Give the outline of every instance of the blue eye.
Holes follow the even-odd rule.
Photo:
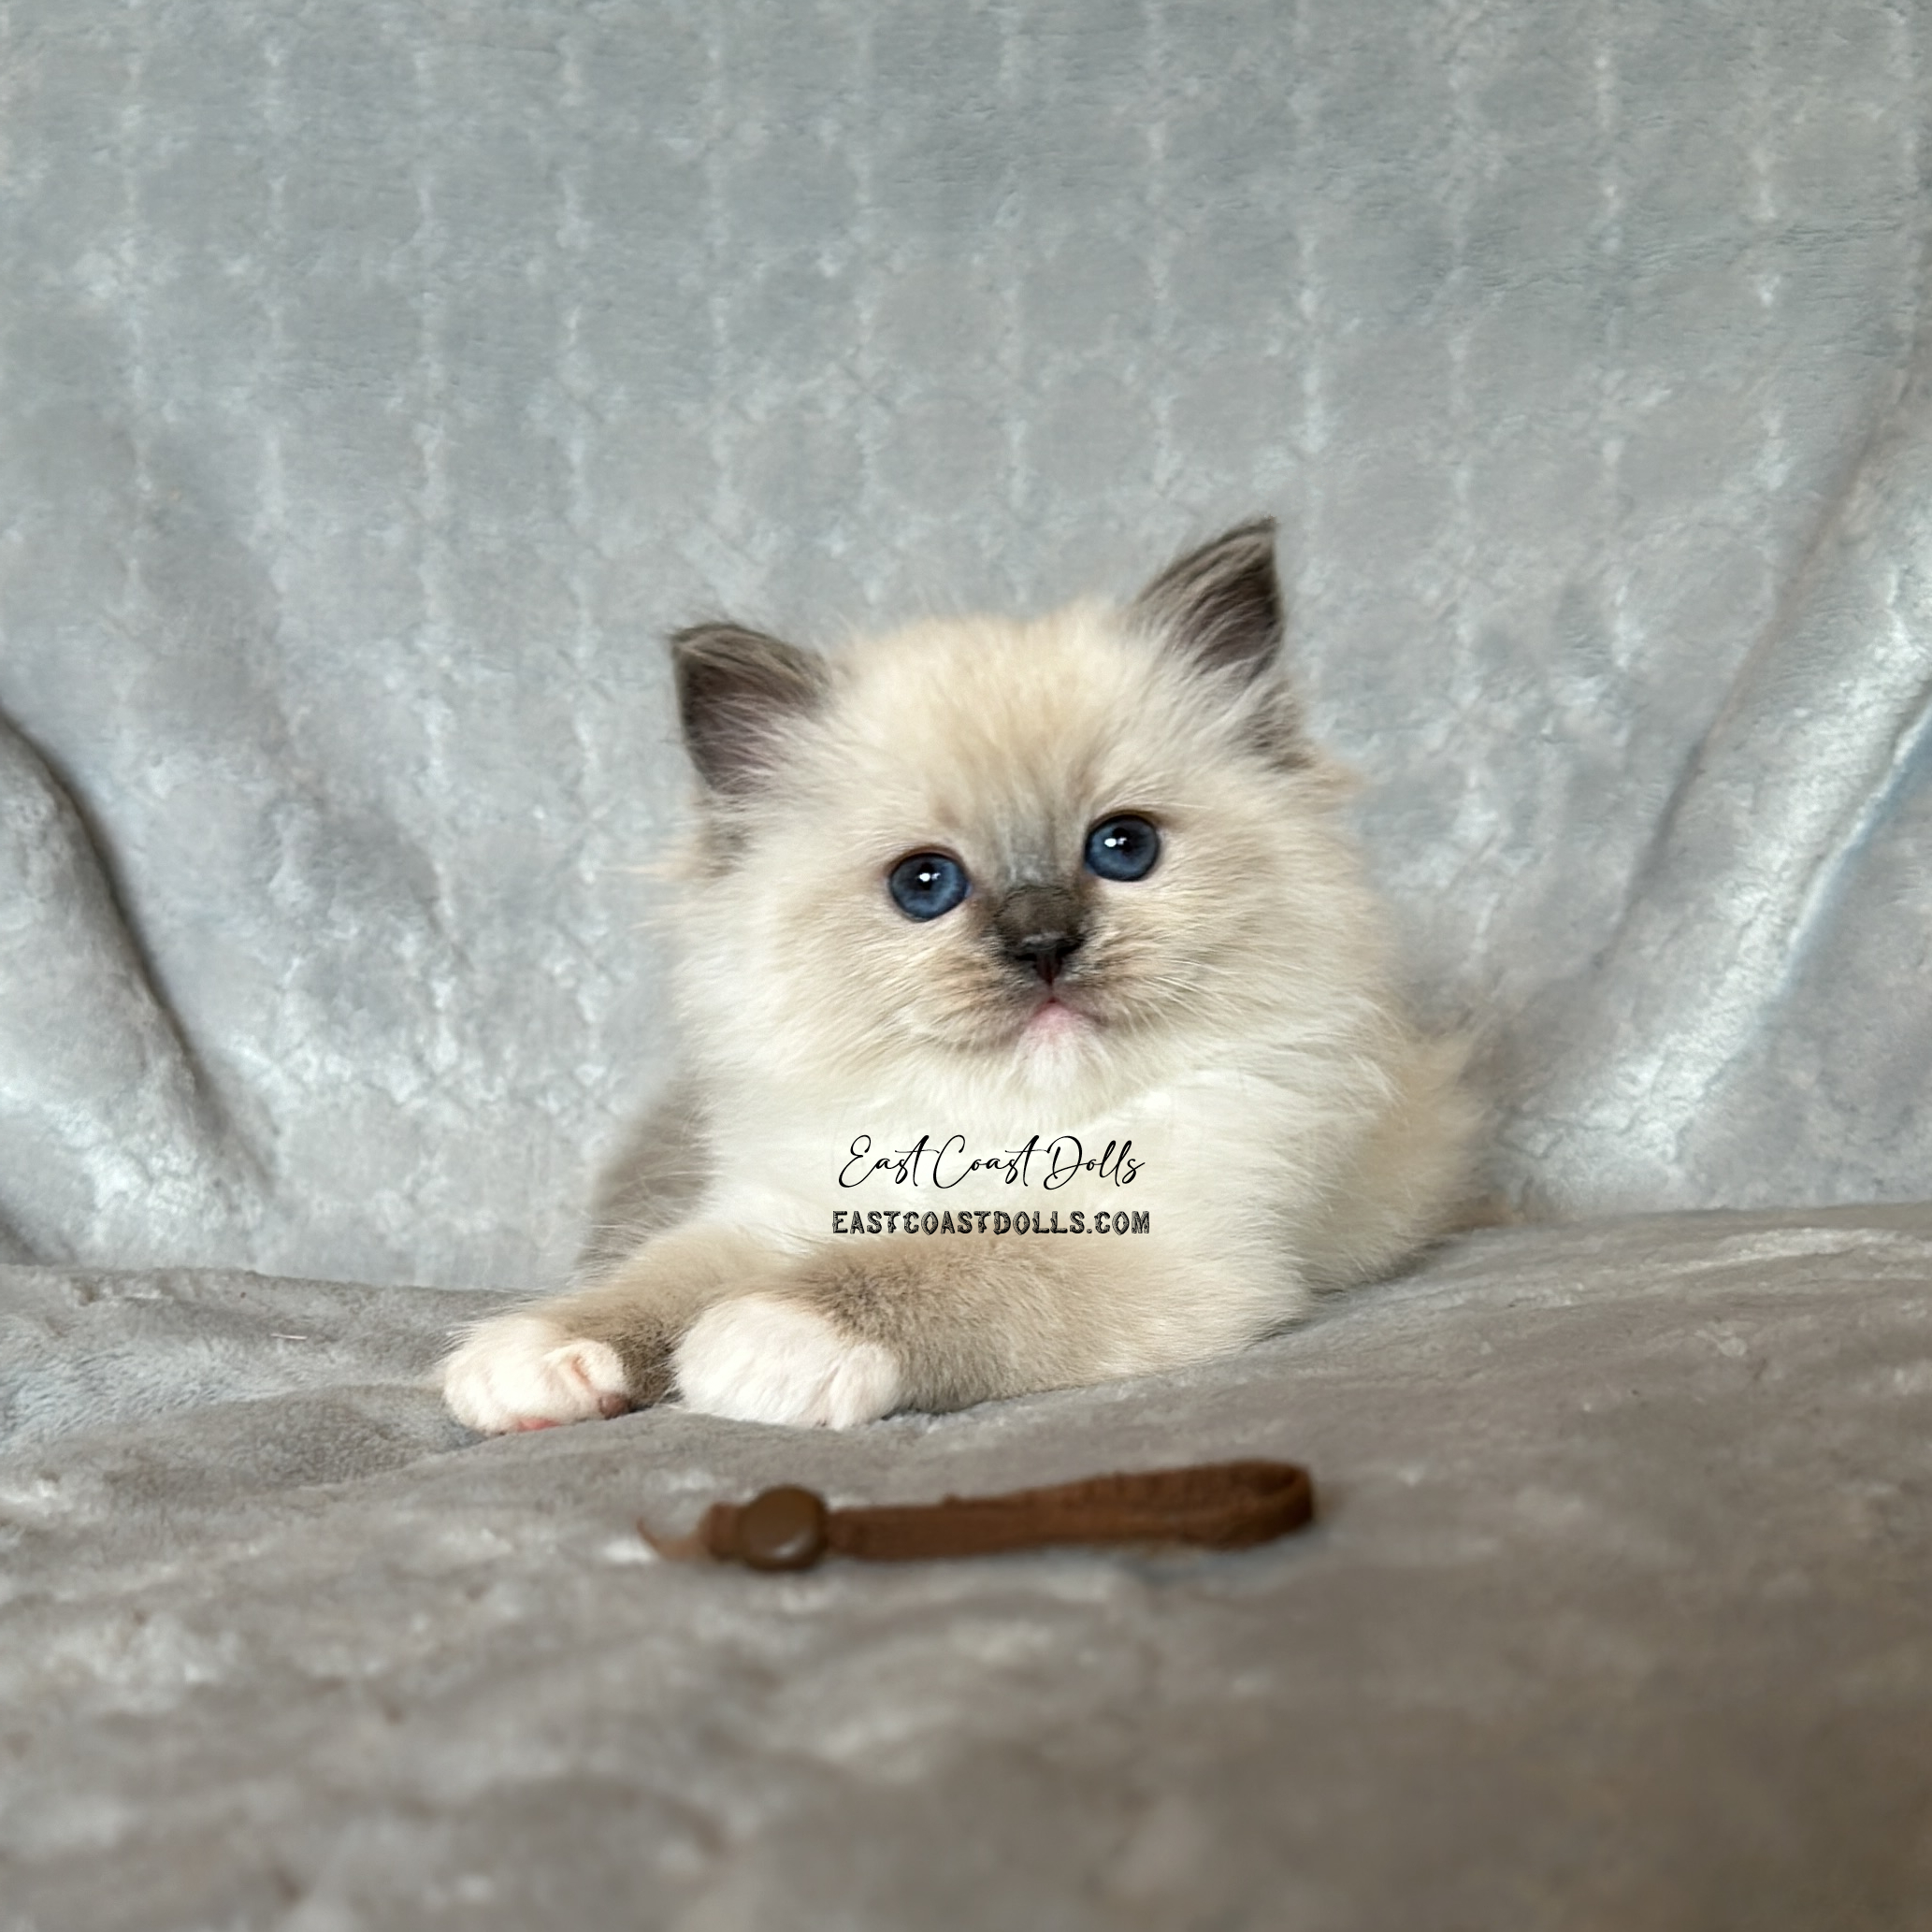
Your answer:
[[[939,917],[958,906],[968,894],[970,883],[966,871],[957,860],[944,854],[927,852],[911,855],[897,863],[888,875],[888,890],[901,910],[913,920],[925,921]]]
[[[1103,879],[1130,883],[1144,878],[1153,868],[1160,855],[1161,842],[1158,830],[1146,818],[1132,815],[1121,815],[1098,823],[1088,834],[1084,859],[1089,870]]]

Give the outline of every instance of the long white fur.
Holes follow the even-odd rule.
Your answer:
[[[981,1309],[1002,1369],[982,1393],[1141,1372],[1234,1349],[1304,1311],[1312,1289],[1382,1273],[1441,1227],[1463,1190],[1476,1111],[1460,1088],[1461,1048],[1418,1033],[1393,992],[1382,918],[1334,815],[1347,783],[1311,751],[1289,760],[1254,750],[1259,708],[1283,700],[1278,683],[1213,673],[1104,606],[1085,603],[1034,622],[929,623],[837,653],[827,703],[791,725],[771,783],[712,806],[686,872],[676,988],[688,1066],[705,1111],[710,1173],[692,1219],[542,1315],[570,1333],[541,1346],[526,1313],[479,1329],[448,1365],[451,1406],[475,1428],[584,1419],[587,1391],[607,1391],[609,1361],[556,1352],[595,1344],[653,1295],[687,1308],[675,1374],[687,1405],[748,1419],[844,1426],[909,1398],[890,1351],[808,1308],[812,1268],[865,1266],[866,1243],[830,1235],[835,1207],[1140,1210],[1153,1232],[1026,1250],[977,1235],[932,1239],[930,1264],[972,1288],[934,1306]],[[1123,810],[1144,813],[1161,828],[1161,861],[1145,881],[1102,884],[1078,999],[1094,1016],[1044,1039],[1021,1027],[1016,994],[965,909],[922,925],[901,916],[883,886],[897,857],[938,845],[960,856],[983,895],[1022,877],[1076,869],[1087,827]],[[856,1134],[883,1150],[959,1132],[974,1154],[1017,1147],[1032,1133],[1131,1142],[1142,1168],[1129,1188],[1088,1175],[1050,1195],[976,1177],[946,1196],[871,1183],[848,1193],[835,1180]],[[1014,1258],[1012,1295],[1002,1297],[994,1250]]]
[[[699,1316],[676,1349],[676,1380],[685,1403],[692,1408],[738,1420],[798,1426],[846,1427],[884,1416],[897,1406],[901,1387],[897,1365],[888,1352],[876,1343],[844,1337],[821,1315],[765,1295],[750,1294],[717,1303]]]
[[[597,1419],[627,1405],[626,1374],[613,1349],[600,1341],[571,1337],[556,1324],[533,1314],[516,1314],[479,1325],[444,1363],[442,1387],[451,1410],[468,1426],[485,1434],[504,1433],[541,1422],[561,1423]]]

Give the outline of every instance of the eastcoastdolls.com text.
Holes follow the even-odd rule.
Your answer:
[[[1119,1234],[1151,1233],[1150,1213],[1103,1210],[1090,1214],[1070,1209],[1065,1226],[1058,1209],[1046,1214],[1026,1211],[970,1210],[962,1207],[944,1210],[834,1210],[831,1230],[840,1234],[878,1233],[1081,1233]]]
[[[1036,1133],[1021,1147],[988,1156],[973,1157],[962,1134],[937,1141],[924,1133],[912,1147],[876,1154],[871,1135],[861,1134],[853,1141],[838,1178],[841,1189],[855,1189],[875,1180],[895,1187],[950,1189],[975,1175],[999,1175],[1004,1185],[1055,1190],[1085,1174],[1123,1187],[1132,1183],[1141,1167],[1132,1153],[1132,1141],[1109,1142],[1103,1151],[1090,1157],[1077,1135],[1062,1135],[1045,1141]],[[1151,1215],[1145,1212],[1069,1210],[1063,1225],[1059,1208],[1046,1211],[950,1208],[943,1209],[835,1210],[831,1221],[834,1233],[1143,1233],[1151,1232]]]

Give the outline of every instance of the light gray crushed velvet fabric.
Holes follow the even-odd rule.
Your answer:
[[[0,1270],[0,1506],[7,1541],[0,1644],[0,1922],[11,1932],[368,1932],[613,1925],[698,1932],[1161,1928],[1161,1932],[1415,1932],[1423,1927],[1909,1932],[1932,1910],[1932,1208],[1651,1218],[1473,1236],[1413,1276],[1339,1301],[1299,1334],[1192,1373],[825,1435],[656,1413],[446,1452],[462,1435],[409,1375],[429,1362],[439,1325],[487,1298],[201,1274]],[[1306,1459],[1321,1484],[1322,1520],[1307,1536],[1233,1558],[1056,1553],[776,1579],[650,1561],[631,1521],[682,1529],[710,1497],[804,1478],[841,1497],[920,1499],[1193,1457],[1270,1452]]]
[[[1925,0],[1671,6],[1593,0],[823,4],[416,0],[13,0],[0,15],[0,1213],[10,1253],[105,1263],[203,1262],[456,1287],[548,1279],[570,1252],[590,1165],[661,1069],[667,1048],[648,882],[680,785],[658,632],[717,609],[809,638],[924,612],[1132,588],[1171,547],[1254,511],[1277,512],[1317,723],[1369,779],[1359,819],[1432,1005],[1482,1018],[1505,1118],[1497,1177],[1515,1194],[1571,1210],[1914,1196],[1932,1164],[1927,557],[1932,455],[1925,328]]]

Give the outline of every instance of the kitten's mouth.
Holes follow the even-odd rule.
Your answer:
[[[1071,1041],[1092,1028],[1095,1023],[1091,1016],[1063,1001],[1057,993],[1049,991],[1024,1021],[1021,1031],[1025,1041],[1045,1045]]]

